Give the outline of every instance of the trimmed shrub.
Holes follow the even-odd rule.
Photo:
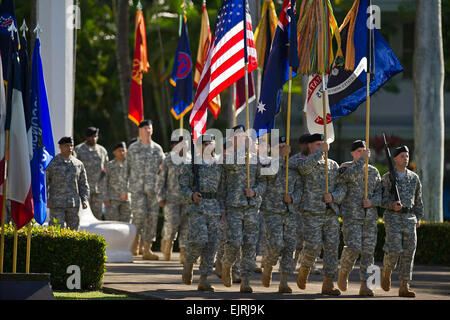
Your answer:
[[[33,226],[31,234],[30,273],[51,273],[51,285],[54,290],[67,290],[67,279],[72,275],[67,273],[67,268],[71,265],[75,265],[80,267],[81,277],[81,290],[97,290],[102,287],[103,277],[105,271],[106,255],[105,253],[106,245],[104,238],[96,235],[53,226],[47,227]],[[27,234],[27,227],[23,227],[18,233],[17,273],[25,273]],[[5,229],[5,249],[4,272],[12,272],[13,244],[14,230],[12,225],[7,225]]]

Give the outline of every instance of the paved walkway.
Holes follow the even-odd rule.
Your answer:
[[[186,300],[235,299],[268,300],[276,299],[281,300],[304,299],[320,300],[337,299],[356,300],[360,299],[389,300],[397,300],[412,299],[398,297],[399,282],[397,271],[392,274],[392,291],[386,292],[381,289],[375,290],[376,297],[370,298],[363,298],[358,296],[359,288],[359,268],[355,267],[350,276],[349,283],[349,289],[338,298],[320,295],[322,279],[321,275],[310,275],[306,290],[300,290],[296,284],[297,270],[288,282],[293,290],[293,294],[281,294],[277,292],[280,278],[277,265],[274,269],[272,284],[270,288],[263,287],[261,283],[261,274],[254,274],[250,281],[254,291],[254,294],[240,294],[239,289],[239,284],[233,284],[231,288],[225,287],[217,276],[212,274],[209,278],[216,291],[212,293],[205,293],[197,291],[197,285],[199,277],[198,265],[194,265],[194,275],[193,284],[189,286],[182,283],[181,278],[182,266],[178,261],[179,253],[174,253],[171,261],[143,261],[141,256],[136,257],[134,263],[107,263],[103,289],[108,292],[124,292],[136,298],[166,300],[178,299]],[[412,289],[416,291],[416,299],[431,300],[450,300],[450,267],[440,266],[414,266]],[[259,266],[260,257],[257,258]]]

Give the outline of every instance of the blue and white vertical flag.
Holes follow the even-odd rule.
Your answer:
[[[32,184],[34,207],[34,218],[41,225],[45,222],[47,213],[46,206],[47,202],[46,191],[46,181],[45,170],[53,159],[55,155],[55,149],[53,139],[52,129],[43,71],[42,62],[40,54],[40,40],[38,37],[35,41],[32,62],[31,97],[31,103],[32,119],[31,117],[33,140],[33,157],[31,163]]]

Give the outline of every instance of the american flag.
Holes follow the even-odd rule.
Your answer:
[[[257,57],[252,28],[251,18],[246,0],[224,0],[216,21],[215,32],[213,36],[208,50],[208,54],[198,86],[194,102],[194,106],[190,115],[190,122],[191,126],[194,130],[194,139],[205,132],[206,126],[208,104],[212,100],[224,90],[235,82],[245,76],[244,48],[247,47],[248,59],[248,72],[250,73],[257,68]],[[244,5],[245,3],[247,44],[244,47]],[[217,110],[211,110],[216,118],[221,109]]]

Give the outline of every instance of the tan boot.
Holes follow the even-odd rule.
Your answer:
[[[271,282],[272,278],[272,271],[273,267],[270,265],[263,265],[262,279],[262,283],[264,287],[270,287]]]
[[[340,290],[334,287],[333,278],[333,276],[325,275],[324,275],[323,279],[322,290],[322,294],[335,296],[339,296],[341,294]]]
[[[139,248],[141,236],[137,234],[134,240],[130,249],[133,256],[137,256],[139,253]]]
[[[198,286],[198,290],[201,291],[214,292],[215,290],[216,289],[212,286],[211,285],[207,279],[207,275],[200,275],[200,280]]]
[[[278,292],[283,293],[292,293],[292,289],[289,287],[288,283],[288,279],[289,275],[285,273],[282,272],[281,274],[279,288]]]
[[[139,247],[138,245],[139,251],[139,255],[143,255],[144,249],[144,241],[143,243],[142,238],[141,236]]]
[[[349,273],[341,269],[339,269],[338,275],[338,279],[337,283],[338,287],[341,291],[346,291],[348,286],[348,281]]]
[[[192,284],[193,272],[193,264],[191,263],[192,264],[185,263],[183,267],[182,278],[183,283],[187,284],[185,285],[190,285]]]
[[[216,260],[214,265],[215,267],[215,272],[217,276],[217,277],[221,278],[222,276],[222,262],[218,260]]]
[[[360,296],[370,296],[370,297],[374,296],[374,292],[367,286],[367,281],[361,281],[361,283],[359,293]]]
[[[160,244],[160,250],[163,255],[164,256],[166,249],[166,243],[167,245],[166,239],[165,241],[162,237]]]
[[[153,253],[151,249],[152,243],[153,242],[145,242],[144,245],[144,249],[142,259],[145,260],[159,260],[159,256]]]
[[[389,291],[391,287],[391,277],[392,271],[391,269],[383,268],[382,273],[381,286],[384,291]]]
[[[165,261],[170,261],[172,253],[173,247],[173,242],[166,241],[164,250],[163,255]]]
[[[401,284],[399,290],[399,296],[402,297],[416,297],[416,296],[415,292],[410,289],[409,286],[408,280],[401,280]]]
[[[232,283],[233,283],[232,276],[232,265],[226,264],[227,263],[222,263],[222,276],[221,274],[222,283],[227,287],[231,287]]]
[[[306,287],[306,285],[311,268],[304,267],[300,267],[297,279],[297,284],[300,289],[304,290]]]
[[[180,263],[183,264],[185,263],[185,249],[186,248],[182,247],[180,249]]]
[[[250,281],[249,276],[243,276],[241,277],[240,292],[243,293],[252,293],[253,291],[251,286],[250,285]]]

